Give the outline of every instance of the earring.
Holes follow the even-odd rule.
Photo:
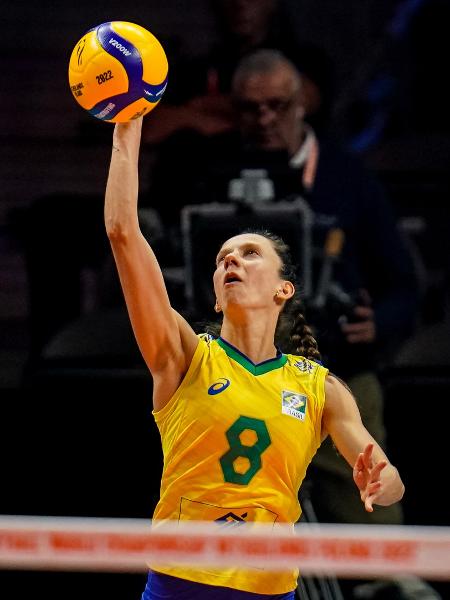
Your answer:
[[[280,292],[281,291],[277,289],[275,292],[275,298],[278,298]]]

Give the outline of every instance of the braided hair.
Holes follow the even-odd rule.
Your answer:
[[[307,323],[305,316],[305,308],[298,291],[298,285],[296,285],[296,271],[292,259],[289,247],[281,237],[265,229],[256,230],[254,229],[247,229],[242,233],[248,233],[260,235],[270,241],[281,261],[280,277],[291,282],[295,285],[296,291],[293,297],[285,302],[285,306],[279,318],[275,335],[275,342],[285,350],[294,354],[298,354],[314,361],[321,361],[321,356],[317,342],[310,327]]]

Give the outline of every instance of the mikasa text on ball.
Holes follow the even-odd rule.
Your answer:
[[[167,84],[168,64],[166,55],[162,46],[156,37],[146,29],[136,24],[122,21],[112,21],[101,24],[90,30],[78,41],[71,54],[68,72],[70,88],[76,101],[93,116],[104,121],[117,122],[126,122],[150,112],[159,103]]]

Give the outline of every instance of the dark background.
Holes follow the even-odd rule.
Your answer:
[[[158,496],[161,459],[159,436],[151,415],[151,380],[138,360],[131,364],[80,360],[66,369],[53,363],[27,386],[22,383],[29,348],[27,284],[21,227],[26,209],[35,198],[50,192],[102,194],[106,182],[112,126],[89,117],[72,100],[67,81],[67,65],[72,48],[86,29],[108,20],[132,20],[151,30],[166,47],[172,77],[176,77],[177,55],[197,55],[208,49],[217,35],[208,0],[122,3],[79,0],[75,3],[45,2],[7,3],[2,9],[2,29],[0,115],[0,444],[2,463],[0,514],[21,514],[150,518]],[[302,41],[313,41],[333,56],[336,69],[335,130],[344,143],[352,144],[385,184],[399,217],[406,223],[421,264],[424,298],[417,333],[384,373],[387,393],[386,415],[390,457],[399,466],[406,484],[405,513],[407,524],[450,525],[448,505],[442,491],[448,455],[445,439],[449,415],[450,367],[448,312],[448,209],[450,136],[447,87],[448,53],[446,34],[450,14],[447,1],[419,2],[415,19],[393,19],[393,10],[400,2],[357,0],[337,3],[329,0],[289,1],[283,3]],[[47,598],[139,598],[146,576],[131,575],[4,572],[0,574],[0,595],[11,600],[33,596]],[[376,101],[384,87],[369,85],[377,77],[391,83],[384,104]],[[86,272],[85,313],[91,311],[92,273]],[[370,126],[382,105],[385,124],[370,138]],[[141,168],[151,170],[155,148],[143,148]],[[397,38],[391,32],[403,24],[407,30]],[[446,595],[448,586],[435,584]],[[130,334],[126,341],[136,351]]]

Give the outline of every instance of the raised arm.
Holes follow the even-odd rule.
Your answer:
[[[152,249],[140,231],[137,210],[138,188],[138,165],[142,118],[126,123],[115,124],[111,161],[105,195],[105,226],[112,249],[134,334],[144,359],[153,376],[155,409],[160,409],[169,399],[180,383],[189,365],[198,342],[197,336],[183,318],[171,307],[162,273]]]
[[[390,462],[384,452],[362,423],[359,411],[354,398],[350,391],[336,378],[328,375],[325,385],[326,399],[323,417],[324,433],[329,433],[338,450],[344,457],[353,469],[353,478],[360,492],[362,502],[368,512],[373,512],[373,504],[387,506],[400,500],[404,492],[404,486],[397,470]]]

